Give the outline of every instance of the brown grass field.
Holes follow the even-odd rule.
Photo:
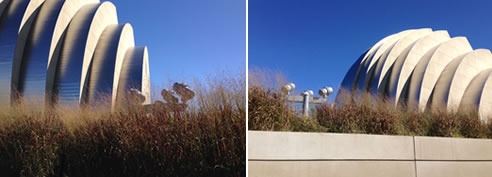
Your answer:
[[[195,82],[192,86],[197,94],[195,98],[186,111],[161,110],[154,110],[149,113],[138,107],[111,112],[107,107],[91,109],[65,108],[41,111],[20,106],[0,109],[0,176],[85,176],[89,177],[100,176],[245,176],[246,170],[246,141],[245,82],[244,77],[239,74],[228,77],[219,75],[204,82]]]

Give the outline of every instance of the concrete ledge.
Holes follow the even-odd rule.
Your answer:
[[[249,131],[249,139],[248,147],[249,159],[269,159],[278,160],[287,159],[292,160],[299,159],[303,160],[308,159],[375,159],[398,160],[414,160],[413,137],[397,136],[365,135],[353,134],[312,133],[286,132],[271,132]]]
[[[248,176],[253,177],[261,177],[263,176],[268,177],[279,176],[283,177],[320,176],[347,177],[367,177],[371,176],[376,177],[415,177],[415,171],[414,162],[410,161],[248,161]]]
[[[415,137],[415,145],[416,159],[419,160],[485,160],[492,160],[492,140],[488,139],[475,139],[453,138],[427,137]]]
[[[266,176],[270,177],[279,176],[326,176],[349,177],[356,176],[379,177],[392,176],[433,177],[466,177],[470,176],[477,177],[487,177],[492,175],[492,140],[486,139],[474,139],[402,136],[320,133],[275,132],[254,131],[248,131],[248,176]]]
[[[492,174],[492,161],[468,161],[464,162],[446,161],[417,161],[417,176],[420,177],[490,177]]]

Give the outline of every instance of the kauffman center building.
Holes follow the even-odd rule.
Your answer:
[[[477,111],[482,120],[492,119],[492,53],[486,49],[473,49],[465,37],[450,37],[447,31],[427,29],[415,29],[403,31],[389,36],[381,40],[361,55],[348,71],[341,85],[336,102],[342,104],[348,100],[354,101],[354,97],[359,97],[365,93],[388,100],[394,105],[417,109],[421,111],[432,110],[446,110],[451,112],[462,111]]]
[[[97,102],[103,98],[111,101],[112,106],[125,95],[129,89],[136,89],[140,91],[147,97],[145,102],[150,103],[150,86],[147,47],[135,46],[132,26],[128,24],[119,24],[115,6],[109,2],[102,3],[97,0],[2,0],[0,4],[0,105],[7,105],[17,101],[41,101],[41,103],[64,105],[74,105]]]

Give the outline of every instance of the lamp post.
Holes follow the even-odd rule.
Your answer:
[[[303,92],[300,96],[298,95],[289,95],[295,88],[295,84],[291,83],[288,83],[281,88],[282,92],[287,95],[287,101],[297,103],[303,103],[303,116],[308,118],[309,114],[309,104],[321,104],[328,101],[327,97],[333,92],[333,88],[329,87],[325,87],[320,89],[318,93],[321,97],[322,98],[316,97],[314,97],[314,94],[312,90],[307,90]]]

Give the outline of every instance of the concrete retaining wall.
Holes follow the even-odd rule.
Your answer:
[[[320,133],[276,132],[248,131],[248,176],[254,177],[265,176],[271,177],[280,176],[284,177],[313,176],[362,177],[486,177],[492,176],[492,140],[482,139],[443,138],[433,137],[403,136],[370,135],[352,134]]]

